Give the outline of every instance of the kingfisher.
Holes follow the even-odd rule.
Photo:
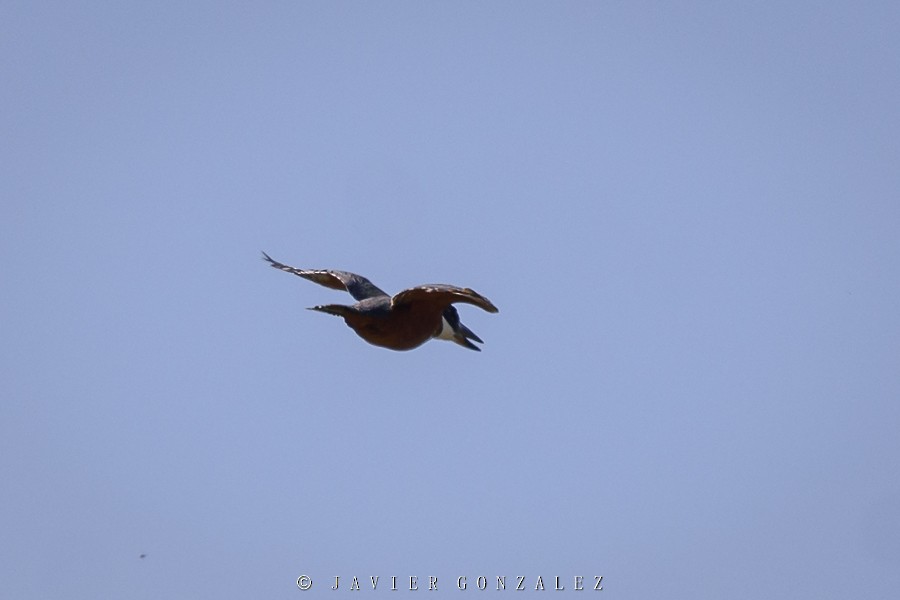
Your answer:
[[[278,262],[263,251],[263,257],[272,267],[295,275],[329,288],[348,292],[357,302],[352,305],[331,304],[314,306],[308,309],[342,317],[347,325],[368,343],[397,351],[411,350],[434,338],[451,341],[471,350],[481,351],[472,341],[483,344],[482,340],[462,323],[454,303],[468,303],[491,313],[500,312],[489,300],[471,289],[442,284],[427,284],[406,289],[391,297],[365,277],[345,271],[300,269]]]

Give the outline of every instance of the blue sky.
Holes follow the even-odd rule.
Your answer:
[[[605,598],[757,598],[889,597],[900,587],[900,243],[900,10],[895,3],[388,2],[146,3],[5,2],[0,8],[0,250],[3,260],[0,432],[0,569],[5,593],[14,598],[343,597],[354,592],[326,590],[334,578],[438,579],[438,590],[398,594],[470,597],[477,576],[552,580],[603,575]],[[420,283],[443,282],[475,288],[501,308],[497,316],[461,305],[462,320],[486,341],[480,354],[437,340],[406,354],[368,346],[337,319],[303,309],[349,297],[266,267],[261,250],[290,265],[358,271],[391,293]],[[294,582],[305,573],[314,589],[302,593]]]

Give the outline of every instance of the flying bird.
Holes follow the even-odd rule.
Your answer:
[[[359,275],[343,271],[298,269],[276,261],[263,252],[263,257],[272,267],[295,275],[329,288],[348,292],[357,302],[352,305],[331,304],[314,306],[309,309],[343,317],[348,326],[368,343],[398,351],[411,350],[434,338],[452,341],[471,350],[481,351],[472,341],[483,343],[481,339],[461,322],[454,302],[471,304],[491,313],[500,312],[489,300],[471,289],[442,284],[421,285],[404,290],[391,297],[366,278]]]

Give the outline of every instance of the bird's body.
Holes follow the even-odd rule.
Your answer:
[[[413,349],[433,338],[446,339],[476,351],[480,350],[471,340],[483,343],[481,339],[460,322],[459,315],[453,304],[457,302],[472,304],[494,314],[499,310],[486,298],[470,289],[442,284],[424,285],[407,289],[391,297],[364,277],[344,271],[299,269],[277,262],[264,253],[264,258],[275,268],[294,274],[329,288],[347,291],[358,301],[353,305],[332,304],[315,306],[310,309],[343,317],[347,325],[370,344],[400,351]]]

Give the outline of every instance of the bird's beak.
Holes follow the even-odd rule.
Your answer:
[[[310,307],[307,309],[326,313],[337,316],[345,317],[353,311],[350,306],[331,304],[333,305],[321,305]]]

